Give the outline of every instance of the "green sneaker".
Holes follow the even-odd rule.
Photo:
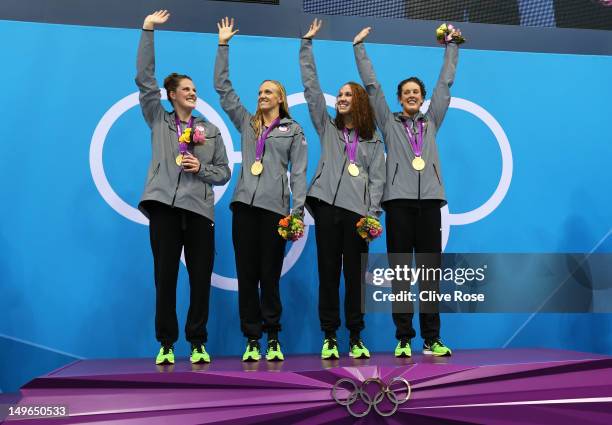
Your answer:
[[[260,349],[260,345],[258,340],[249,340],[244,354],[243,353],[242,361],[246,362],[251,361],[259,361],[261,358]]]
[[[266,355],[266,361],[284,361],[284,356],[281,350],[279,341],[275,339],[268,340],[268,345]]]
[[[430,355],[438,357],[445,356],[451,356],[452,352],[449,348],[444,345],[440,339],[438,339],[431,341],[425,341],[423,347],[423,354]]]
[[[358,340],[350,342],[349,356],[353,358],[370,358],[370,354],[368,349],[364,346],[362,340],[360,339]]]
[[[164,346],[162,345],[156,358],[156,363],[157,365],[166,364],[174,364],[175,362],[174,354],[173,350],[174,348],[172,345],[168,346]]]
[[[339,355],[337,342],[336,338],[326,338],[324,341],[321,353],[321,358],[326,360],[331,359],[339,359]]]
[[[410,339],[406,338],[401,338],[401,339],[398,343],[395,349],[395,357],[411,357],[411,352]]]
[[[210,363],[210,357],[205,348],[204,344],[197,345],[193,344],[191,346],[191,351],[190,360],[192,364],[203,363]]]

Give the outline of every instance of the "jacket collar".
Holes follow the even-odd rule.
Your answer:
[[[366,139],[359,135],[359,142],[375,142],[377,141],[377,137],[376,130],[372,139]],[[344,137],[343,131],[341,129],[337,129],[337,127],[336,127],[339,140],[344,145],[345,142]],[[332,122],[335,128],[335,124],[332,119]]]
[[[401,122],[405,121],[406,120],[411,120],[415,122],[419,120],[427,121],[427,116],[420,111],[412,119],[403,115],[402,114],[401,112],[397,112],[393,114],[396,121]]]
[[[294,122],[293,119],[285,117],[283,117],[282,119],[281,117],[279,124],[273,131],[274,132],[276,132],[278,127],[283,125],[289,127]],[[253,131],[255,132],[255,128],[252,120],[251,119],[249,123]]]
[[[165,120],[168,124],[169,128],[176,132],[176,125],[175,120],[176,114],[173,110],[172,112],[164,114],[164,118]],[[193,116],[194,118],[194,124],[199,123],[205,123],[207,122],[205,118],[200,116]]]

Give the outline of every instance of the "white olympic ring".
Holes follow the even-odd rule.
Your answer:
[[[508,139],[503,129],[497,120],[486,110],[480,106],[463,98],[451,97],[450,107],[462,110],[470,113],[474,115],[486,124],[496,138],[501,152],[502,160],[502,171],[500,180],[494,192],[484,204],[474,210],[463,213],[450,213],[447,204],[441,209],[442,217],[442,250],[444,250],[447,244],[451,225],[462,225],[474,223],[486,217],[500,205],[507,193],[512,179],[513,169],[513,160],[511,147]],[[426,100],[422,107],[423,111],[427,110],[430,101]]]
[[[346,378],[342,378],[337,381],[332,388],[331,393],[333,399],[341,406],[346,406],[348,412],[354,417],[360,418],[369,414],[372,408],[381,416],[386,417],[393,415],[398,409],[400,405],[408,401],[411,395],[411,387],[408,381],[402,377],[398,376],[392,379],[389,385],[385,385],[383,381],[377,377],[368,378],[358,386],[352,379]],[[338,398],[338,389],[345,389],[339,386],[343,383],[351,384],[353,388],[347,398],[343,399]],[[400,392],[390,389],[396,381],[402,383],[406,386],[406,396],[401,399],[396,395]],[[377,406],[386,397],[393,404],[393,408],[389,412],[384,412]],[[362,412],[358,413],[352,410],[351,406],[356,402],[358,398],[368,407]],[[375,394],[373,398],[367,393],[366,388],[370,383],[375,383],[379,385],[379,391]]]
[[[450,226],[469,224],[480,220],[488,215],[500,205],[508,190],[512,176],[513,164],[510,145],[503,129],[491,114],[479,105],[464,99],[453,97],[449,106],[469,112],[481,119],[495,135],[502,154],[502,174],[495,192],[482,206],[465,213],[453,214],[449,212],[448,205],[442,208],[442,245],[444,250],[448,241]],[[111,127],[120,116],[139,103],[139,93],[135,92],[118,101],[104,114],[94,131],[91,142],[89,160],[92,177],[97,189],[104,200],[118,213],[124,217],[139,224],[148,225],[148,220],[140,211],[127,203],[115,193],[106,176],[103,164],[103,146]],[[233,171],[234,165],[242,160],[241,152],[234,151],[230,133],[222,118],[209,104],[198,98],[195,108],[220,129],[226,148],[230,170]],[[306,210],[304,235],[300,240],[293,242],[284,260],[281,275],[286,274],[299,259],[307,241],[309,226],[315,224],[313,219]],[[237,279],[220,275],[213,272],[211,279],[212,285],[221,289],[237,291]],[[297,92],[287,97],[289,107],[306,103],[303,92]],[[228,187],[229,181],[226,185],[213,187],[216,204]],[[324,94],[327,106],[335,108],[335,96]],[[429,106],[429,100],[423,104],[423,111]],[[162,92],[161,99],[167,99],[166,94]],[[185,263],[184,252],[181,256],[181,261]]]
[[[136,208],[130,205],[118,196],[111,186],[105,174],[103,163],[103,149],[106,137],[112,126],[120,116],[133,107],[139,105],[139,93],[135,92],[118,101],[104,114],[93,133],[90,147],[89,160],[92,177],[101,196],[114,210],[124,217],[139,224],[148,225],[148,219]],[[222,118],[209,104],[198,98],[195,108],[204,115],[214,124],[218,127],[222,135],[228,156],[230,171],[233,167],[236,162],[241,162],[241,153],[234,151],[231,136]],[[214,187],[215,202],[222,196],[227,188],[227,185]],[[167,99],[166,93],[162,93],[161,97],[163,100]]]
[[[105,113],[96,127],[93,134],[90,147],[89,160],[92,177],[98,191],[107,204],[123,217],[140,224],[148,225],[148,219],[136,208],[128,204],[114,191],[105,174],[103,163],[103,147],[109,131],[118,118],[133,107],[139,105],[139,93],[135,92],[118,101]],[[232,173],[235,164],[242,161],[242,153],[234,151],[231,135],[221,116],[207,103],[198,97],[195,108],[220,129],[228,156],[228,164]],[[314,220],[306,210],[304,235],[300,240],[293,242],[284,260],[281,275],[287,273],[295,264],[301,255],[308,237],[309,226],[314,224]],[[213,272],[211,279],[212,285],[221,289],[237,291],[238,287],[237,279],[220,275]],[[290,95],[287,99],[290,107],[306,103],[303,92]],[[228,184],[214,187],[215,203],[219,201],[227,189]],[[328,106],[335,107],[335,97],[325,94]],[[167,95],[162,91],[161,96],[162,100],[167,100]],[[184,251],[181,255],[181,261],[185,264]]]

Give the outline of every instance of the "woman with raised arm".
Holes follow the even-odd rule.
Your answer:
[[[384,161],[384,146],[375,131],[374,117],[365,88],[354,82],[348,82],[340,88],[336,98],[336,113],[334,118],[329,115],[324,95],[319,83],[312,50],[312,41],[321,27],[321,21],[315,19],[301,41],[300,64],[304,92],[311,118],[319,137],[321,145],[321,155],[315,176],[309,188],[306,206],[315,218],[319,280],[319,314],[321,329],[325,335],[321,355],[323,359],[339,358],[336,333],[340,325],[340,304],[339,297],[340,275],[343,269],[345,281],[345,324],[350,333],[349,346],[349,356],[356,358],[370,358],[370,353],[361,340],[360,333],[364,328],[364,315],[361,309],[361,286],[365,271],[361,256],[368,251],[369,234],[366,240],[358,232],[357,223],[366,216],[375,221],[382,211],[380,205],[385,180]]]
[[[138,49],[136,83],[140,92],[140,105],[147,125],[151,128],[152,158],[149,168],[144,192],[138,207],[149,219],[150,240],[153,254],[156,295],[156,311],[155,320],[156,338],[162,344],[156,359],[157,364],[174,363],[174,344],[178,338],[178,324],[176,312],[176,289],[181,252],[184,247],[190,286],[190,303],[185,329],[186,338],[191,344],[191,363],[210,362],[210,357],[206,350],[209,298],[214,259],[214,193],[211,186],[225,184],[231,177],[224,143],[217,127],[203,118],[192,115],[197,101],[196,89],[190,77],[174,73],[165,78],[164,87],[174,110],[167,113],[161,103],[161,95],[155,76],[154,39],[154,27],[167,21],[170,15],[165,9],[145,17]]]
[[[389,253],[408,253],[410,260],[414,251],[417,266],[438,267],[442,250],[441,217],[440,209],[446,202],[439,158],[436,142],[436,135],[450,104],[450,88],[454,80],[458,56],[458,48],[456,42],[461,36],[460,32],[453,29],[444,39],[446,45],[443,65],[426,114],[419,111],[426,94],[424,83],[417,77],[411,77],[399,82],[397,89],[397,98],[402,107],[402,112],[391,113],[380,84],[377,80],[363,43],[370,31],[369,27],[362,30],[354,39],[354,51],[359,73],[369,95],[378,127],[382,133],[387,147],[386,182],[382,203],[386,216],[387,249]],[[436,306],[420,304],[420,334],[424,340],[423,353],[436,356],[451,356],[451,350],[443,344],[440,338],[440,318]],[[395,305],[393,316],[398,342],[394,352],[397,357],[411,357],[410,341],[417,335],[411,323],[413,315],[411,304],[406,311],[396,312]],[[419,282],[420,290],[439,290],[439,281],[423,279]],[[402,289],[393,281],[394,293]]]
[[[290,212],[290,194],[287,179],[287,172],[290,167],[290,180],[293,199],[292,215],[297,221],[302,219],[306,190],[307,147],[302,128],[290,116],[284,87],[278,81],[266,80],[259,87],[257,108],[254,115],[247,110],[235,92],[229,79],[229,41],[238,30],[234,30],[234,20],[226,17],[218,23],[219,43],[214,71],[215,88],[220,96],[221,105],[241,135],[242,168],[231,202],[232,216],[232,238],[234,247],[238,282],[239,311],[242,331],[248,342],[242,361],[258,361],[261,357],[259,340],[265,331],[268,337],[266,359],[271,361],[284,359],[278,338],[282,308],[279,287],[286,241],[279,233],[279,221]]]

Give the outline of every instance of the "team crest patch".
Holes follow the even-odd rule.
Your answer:
[[[289,128],[285,125],[280,125],[278,128],[279,131],[281,132],[285,132],[289,131]]]

